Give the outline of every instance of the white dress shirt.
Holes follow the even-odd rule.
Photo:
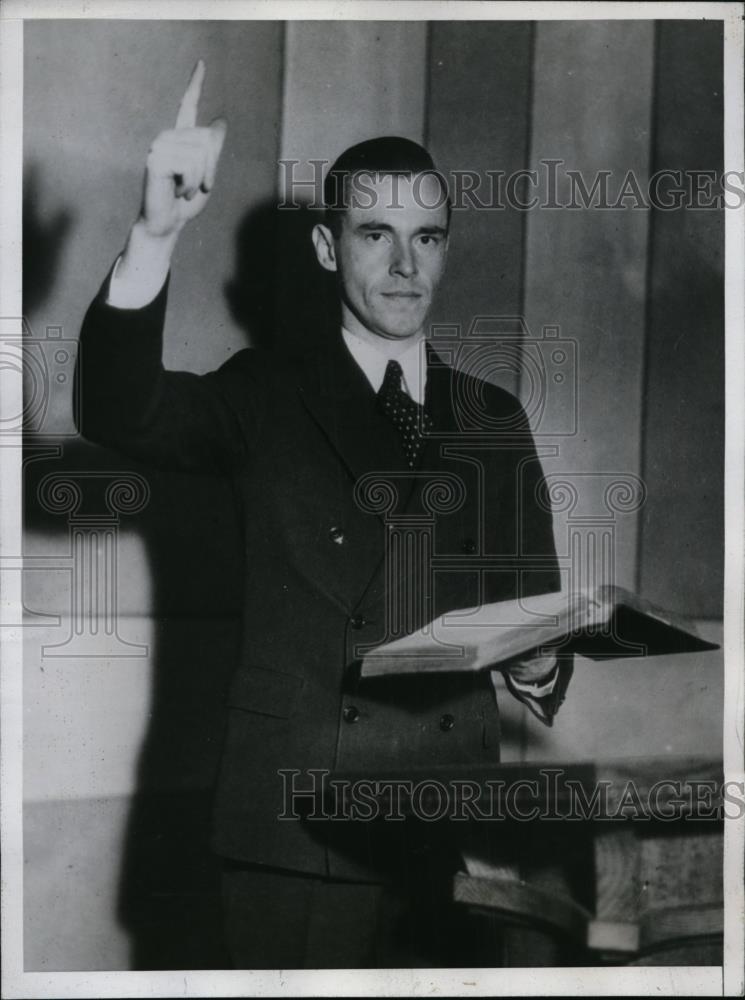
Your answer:
[[[383,382],[388,362],[390,358],[387,354],[368,341],[342,327],[342,334],[345,344],[370,383],[375,392],[378,392]],[[426,385],[427,371],[425,343],[424,338],[417,338],[405,351],[395,357],[401,366],[403,374],[402,389],[416,402],[423,405]]]
[[[119,268],[122,258],[121,253],[116,261],[111,275],[106,303],[116,308],[127,309],[142,308],[156,298],[163,286],[168,275],[169,267],[161,261],[150,261],[130,279],[123,278],[119,274]]]

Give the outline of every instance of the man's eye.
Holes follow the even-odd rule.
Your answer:
[[[435,246],[438,241],[437,237],[432,235],[426,234],[420,237],[421,245],[428,246]]]
[[[369,232],[367,236],[368,241],[375,242],[379,242],[383,238],[384,234],[381,232]]]

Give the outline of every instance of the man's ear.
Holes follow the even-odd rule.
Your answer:
[[[312,238],[317,258],[321,266],[325,269],[334,273],[337,269],[334,240],[331,230],[325,225],[319,223],[315,225],[312,231]]]

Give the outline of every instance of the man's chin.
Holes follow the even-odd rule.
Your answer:
[[[424,326],[426,315],[427,314],[415,317],[397,317],[393,318],[387,317],[378,324],[378,333],[382,336],[392,339],[402,340],[411,338],[420,333]]]
[[[421,332],[421,326],[413,328],[397,329],[390,329],[380,330],[379,334],[387,339],[396,340],[407,340],[415,337]]]

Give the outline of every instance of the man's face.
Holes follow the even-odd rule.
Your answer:
[[[339,273],[343,324],[353,332],[360,327],[383,338],[394,340],[410,338],[422,331],[435,291],[443,273],[446,258],[448,215],[439,181],[430,174],[408,176],[403,175],[359,176],[353,179],[352,196],[342,217],[341,230],[331,246],[327,229],[326,248],[315,245],[322,265]]]

